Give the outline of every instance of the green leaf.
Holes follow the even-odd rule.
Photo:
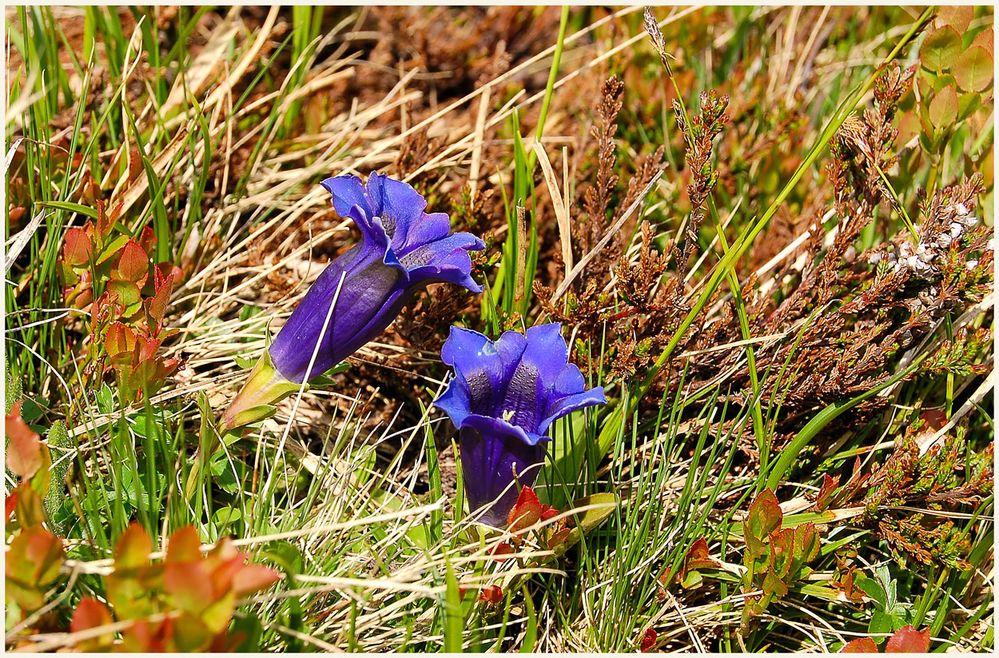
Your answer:
[[[593,509],[586,510],[581,517],[577,517],[576,525],[564,541],[553,548],[553,553],[557,556],[564,554],[570,547],[581,540],[583,536],[597,527],[616,509],[618,502],[617,496],[612,493],[599,493],[579,499],[572,504],[573,509],[593,506]]]
[[[961,50],[961,37],[952,27],[944,26],[929,34],[925,39],[920,49],[920,59],[923,66],[929,70],[939,72],[946,70],[950,67]]]
[[[451,564],[448,560],[446,564],[446,590],[443,605],[445,615],[444,636],[444,652],[449,653],[462,653],[464,625],[464,616],[462,611],[461,596],[458,584]]]

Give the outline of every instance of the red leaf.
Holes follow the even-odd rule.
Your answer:
[[[495,556],[500,556],[514,553],[514,547],[510,543],[504,542],[497,545],[490,550],[490,555]],[[495,561],[500,562],[505,561],[510,558],[504,558],[500,557]]]
[[[193,526],[189,525],[181,528],[174,532],[170,537],[167,548],[166,563],[198,562],[203,558],[200,549],[201,542],[197,533]]]
[[[72,266],[81,267],[89,263],[92,251],[92,242],[90,237],[84,229],[79,227],[73,227],[67,230],[64,236],[63,253],[63,258],[66,263]]]
[[[127,326],[119,322],[114,322],[108,328],[105,335],[105,350],[110,357],[114,358],[120,355],[129,354],[133,351],[137,340],[135,332]]]
[[[648,628],[645,632],[640,642],[640,652],[651,652],[655,649],[658,635],[654,628]]]
[[[154,334],[158,331],[159,326],[162,322],[169,302],[175,278],[172,274],[163,279],[158,268],[154,272],[155,281],[154,285],[156,289],[154,295],[146,300],[145,304],[147,313],[151,321],[150,326]]]
[[[130,239],[123,248],[116,267],[118,278],[134,283],[140,287],[144,284],[149,270],[149,258],[147,253],[134,239]]]
[[[264,590],[268,588],[280,579],[280,575],[274,570],[262,565],[251,564],[244,566],[236,572],[232,582],[232,588],[236,595],[239,596]]]
[[[888,641],[885,648],[885,653],[928,653],[930,644],[930,629],[927,628],[922,631],[918,631],[910,625],[898,629]]]
[[[568,527],[564,527],[552,534],[547,543],[549,549],[553,549],[566,541],[572,533],[573,529]]]
[[[180,610],[194,614],[202,611],[215,601],[215,595],[210,576],[202,563],[198,562],[184,562],[172,561],[168,560],[163,571],[163,582],[164,590],[170,597],[173,604]]]
[[[542,512],[542,506],[537,496],[531,487],[525,485],[521,490],[517,500],[513,507],[508,514],[508,525],[510,532],[516,533],[520,532],[536,523],[540,520]]]
[[[17,503],[17,492],[15,490],[5,497],[5,522],[9,522]]]
[[[75,633],[105,627],[113,623],[113,619],[107,607],[92,597],[85,597],[79,603],[73,614],[70,627],[70,632]],[[108,651],[114,643],[114,631],[107,631],[95,637],[92,636],[75,644],[75,648],[81,652],[95,652]]]
[[[839,483],[839,476],[833,477],[827,474],[823,474],[823,482],[819,492],[816,497],[814,506],[816,511],[824,511],[829,505]]]
[[[132,522],[117,542],[115,552],[115,569],[130,569],[145,566],[149,561],[149,556],[152,550],[152,542],[148,534],[143,527],[136,522]]]
[[[555,508],[549,505],[542,505],[542,509],[540,517],[541,521],[547,521],[558,516],[560,512]]]
[[[497,585],[490,585],[481,591],[477,600],[485,602],[491,605],[497,604],[502,601],[503,593],[501,588]]]
[[[74,633],[107,625],[112,623],[112,617],[106,606],[92,597],[83,597],[77,606],[73,614],[70,627],[70,631]]]
[[[869,653],[878,654],[878,649],[876,644],[871,638],[866,637],[855,639],[846,644],[840,651],[840,653]]]
[[[682,572],[684,576],[687,571],[702,569],[717,569],[721,567],[721,562],[710,557],[708,544],[705,538],[701,537],[694,542],[684,558],[684,567]]]
[[[765,538],[774,530],[780,527],[783,519],[783,515],[776,497],[771,489],[764,489],[750,506],[744,525],[747,533],[759,539]]]
[[[19,400],[12,408],[10,414],[5,415],[5,433],[8,440],[7,467],[14,473],[25,479],[31,478],[43,465],[42,445],[39,435],[32,430],[24,421],[20,414],[21,403]]]

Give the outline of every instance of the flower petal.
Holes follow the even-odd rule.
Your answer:
[[[607,403],[602,387],[596,387],[589,390],[567,396],[559,399],[549,406],[545,417],[539,425],[538,432],[546,432],[553,421],[575,411],[588,406]]]
[[[471,259],[467,250],[477,250],[485,248],[483,242],[469,233],[457,233],[440,240],[424,245],[412,250],[399,260],[407,268],[412,281],[433,282],[448,282],[460,285],[475,293],[480,293],[483,289],[471,276]]]
[[[341,217],[352,217],[351,211],[354,206],[358,206],[367,217],[372,217],[376,215],[369,200],[365,186],[357,176],[351,175],[343,175],[324,179],[320,184],[332,195],[334,208]]]
[[[547,437],[526,434],[523,430],[500,419],[470,414],[460,432],[460,457],[462,465],[464,489],[471,511],[484,510],[478,520],[497,527],[504,527],[508,513],[517,499],[518,491],[517,484],[532,486],[544,463]]]
[[[381,220],[384,227],[392,242],[393,250],[402,253],[409,242],[408,237],[411,230],[422,221],[427,202],[410,184],[373,172],[368,177],[368,195],[372,202],[372,210]]]
[[[452,326],[450,335],[442,349],[442,361],[454,368],[458,385],[464,386],[469,404],[469,413],[477,413],[485,415],[496,415],[496,410],[502,402],[506,387],[526,346],[526,337],[515,332],[508,332],[495,342],[477,332]]]

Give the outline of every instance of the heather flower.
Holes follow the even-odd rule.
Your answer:
[[[431,282],[451,282],[477,293],[482,289],[472,278],[469,251],[483,249],[482,240],[468,233],[451,233],[448,214],[440,212],[426,213],[426,200],[406,183],[372,172],[365,185],[357,176],[343,175],[321,181],[330,193],[338,215],[353,220],[362,233],[362,242],[331,262],[308,291],[276,337],[224,417],[225,429],[232,429],[266,417],[275,403],[303,383],[328,371],[385,330],[418,289]],[[325,334],[322,329],[332,305],[333,309]],[[315,361],[309,366],[318,345]]]
[[[517,486],[532,486],[545,459],[546,444],[551,440],[546,434],[553,421],[583,407],[607,402],[601,387],[585,390],[585,381],[578,368],[568,362],[568,349],[559,324],[547,324],[529,328],[526,335],[508,330],[494,341],[475,331],[453,327],[441,353],[442,360],[454,369],[454,377],[435,405],[447,413],[459,432],[459,445],[465,491],[471,510],[485,508],[481,521],[501,528],[518,495]]]

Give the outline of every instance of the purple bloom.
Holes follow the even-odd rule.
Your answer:
[[[528,329],[526,335],[511,331],[505,332],[495,342],[474,331],[453,327],[441,353],[443,362],[454,368],[455,374],[444,393],[435,401],[435,405],[447,413],[458,430],[465,491],[472,511],[487,506],[481,521],[501,528],[518,495],[514,480],[531,487],[544,461],[548,430],[553,421],[583,407],[606,402],[602,387],[586,390],[584,378],[576,366],[568,363],[568,349],[559,324],[545,324]]]
[[[362,234],[362,242],[331,262],[316,280],[252,371],[250,377],[223,416],[222,429],[228,432],[272,415],[276,403],[297,389],[299,384],[323,374],[385,330],[417,290],[431,282],[451,282],[477,293],[482,289],[470,276],[471,262],[469,251],[485,248],[480,239],[468,233],[451,233],[447,213],[425,213],[427,201],[408,184],[371,172],[366,185],[357,176],[345,175],[326,179],[321,184],[332,194],[334,208],[340,216],[354,220]],[[321,332],[332,305],[334,309],[325,333]],[[318,343],[316,359],[310,371],[309,364]]]
[[[408,184],[372,172],[365,186],[357,176],[347,175],[325,179],[321,184],[333,195],[333,204],[339,216],[351,218],[361,231],[364,241],[333,261],[310,288],[269,348],[270,360],[284,378],[294,382],[310,379],[327,371],[385,330],[417,289],[430,282],[451,282],[477,293],[482,289],[470,276],[471,262],[468,251],[483,249],[481,239],[467,233],[451,233],[448,215],[444,213],[425,213],[426,200]],[[319,336],[343,273],[345,277],[326,334]],[[306,372],[317,341],[321,346],[310,374]]]

